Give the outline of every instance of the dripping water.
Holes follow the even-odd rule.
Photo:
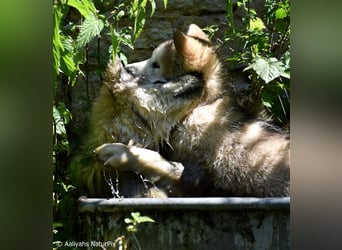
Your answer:
[[[148,187],[147,183],[150,183],[156,190],[160,190],[159,189],[155,184],[154,182],[147,179],[141,174],[138,174],[144,186],[146,191],[145,194],[147,196],[152,197],[150,192],[151,192],[149,187]]]
[[[110,168],[109,170],[103,169],[103,175],[106,182],[109,186],[111,190],[113,197],[114,198],[122,199],[124,197],[120,196],[119,187],[119,172],[120,171],[116,170],[115,187],[112,180]]]
[[[146,192],[145,193],[146,197],[148,195],[149,191],[148,184],[147,186],[146,180],[142,174],[138,174],[140,178],[141,179],[144,186]]]
[[[119,171],[117,170],[116,169],[115,185],[114,185],[111,174],[111,170],[109,169],[103,169],[103,175],[106,182],[110,188],[112,194],[114,199],[122,199],[125,197],[121,196],[120,197],[119,184]],[[145,196],[148,196],[150,190],[147,183],[151,183],[154,187],[154,188],[158,189],[154,183],[145,178],[142,174],[138,174],[144,186],[146,193],[145,191]]]

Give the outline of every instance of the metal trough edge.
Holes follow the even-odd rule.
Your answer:
[[[290,197],[254,198],[250,197],[246,198],[241,198],[235,197],[231,198],[221,197],[181,198],[139,198],[107,199],[95,198],[79,197],[79,211],[82,212],[94,213],[103,212],[109,212],[143,210],[286,210],[290,211]]]

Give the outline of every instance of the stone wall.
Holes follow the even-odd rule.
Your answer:
[[[118,247],[112,248],[114,241],[123,235],[130,241],[129,249],[137,249],[137,242],[142,250],[158,250],[162,249],[173,250],[201,250],[215,249],[240,250],[254,250],[269,249],[286,250],[290,249],[290,227],[289,198],[263,198],[173,198],[169,203],[167,199],[148,201],[141,199],[106,200],[96,199],[80,199],[81,222],[83,230],[80,242],[90,245],[94,243],[107,243],[109,249],[119,249]],[[126,230],[128,224],[124,223],[125,218],[131,218],[130,211],[139,211],[142,216],[148,216],[154,219],[155,223],[143,223],[138,225],[138,229],[135,234],[136,242]]]
[[[173,29],[176,28],[186,31],[189,24],[194,23],[203,28],[212,25],[218,25],[220,32],[215,35],[215,38],[223,37],[223,33],[226,28],[226,7],[225,0],[213,0],[215,1],[206,0],[202,1],[198,0],[190,0],[186,1],[176,0],[172,0],[168,1],[167,9],[164,9],[162,0],[156,0],[157,9],[152,18],[147,18],[144,30],[140,37],[137,40],[135,44],[135,50],[133,53],[129,53],[128,57],[129,61],[134,61],[143,59],[149,57],[153,49],[156,47],[162,42],[171,38]]]
[[[268,212],[262,211],[186,211],[148,211],[141,211],[142,215],[148,215],[154,219],[156,223],[145,223],[140,225],[136,236],[142,250],[159,250],[163,249],[172,250],[226,250],[249,250],[269,249],[286,250],[290,249],[290,225],[289,214],[281,211],[272,211]],[[120,236],[127,233],[125,230],[124,218],[130,217],[130,213],[115,213],[111,214],[83,214],[82,218],[85,223],[86,232],[84,232],[89,238],[85,237],[80,241],[87,242],[109,242],[113,241]],[[119,249],[109,247],[106,249]],[[89,248],[92,249],[102,249],[100,248]],[[133,240],[131,244],[135,245]],[[139,249],[132,247],[131,249]]]
[[[155,13],[151,18],[147,18],[143,32],[136,42],[134,51],[130,53],[127,50],[129,62],[141,60],[147,58],[151,55],[152,50],[162,42],[172,37],[172,29],[177,28],[186,31],[188,26],[192,23],[194,23],[203,28],[214,25],[218,27],[218,31],[214,35],[212,39],[214,44],[220,45],[219,53],[223,58],[231,55],[232,49],[238,49],[238,45],[231,42],[226,44],[223,39],[224,33],[228,28],[227,21],[226,0],[189,0],[185,1],[177,0],[169,0],[166,10],[163,6],[163,0],[156,0],[157,9]],[[241,26],[242,18],[245,12],[240,8],[234,8],[234,24],[237,26]],[[258,0],[256,1],[251,1],[251,7],[256,9],[257,13],[263,14],[264,0]]]

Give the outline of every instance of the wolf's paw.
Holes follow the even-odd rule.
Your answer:
[[[136,156],[134,156],[130,150],[130,146],[120,143],[107,143],[98,147],[94,150],[94,154],[95,154],[98,160],[103,161],[105,166],[110,166],[118,170],[125,170],[132,169],[135,164],[136,160]]]

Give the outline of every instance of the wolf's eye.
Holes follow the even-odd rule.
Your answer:
[[[160,66],[157,62],[153,62],[152,65],[153,68],[155,69],[159,69],[160,67]]]

